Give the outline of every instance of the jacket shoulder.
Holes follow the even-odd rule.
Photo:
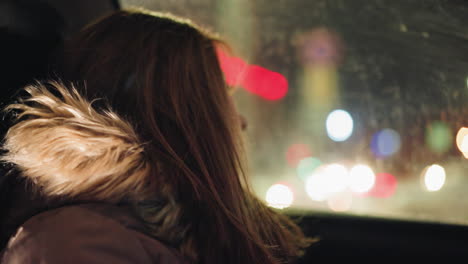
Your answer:
[[[113,263],[118,264],[141,263],[183,263],[177,255],[162,243],[124,225],[115,218],[111,218],[92,209],[80,206],[68,206],[45,212],[33,217],[23,224],[9,242],[1,262],[2,264],[19,263],[46,263],[50,264],[61,263]],[[113,209],[115,215],[119,214],[118,209]]]

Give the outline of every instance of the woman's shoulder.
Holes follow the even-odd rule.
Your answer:
[[[144,227],[129,211],[121,207],[105,204],[84,204],[63,207],[41,213],[33,217],[23,224],[9,242],[1,263],[104,263],[126,264],[131,263],[183,263],[182,258],[172,249],[147,235],[142,231]]]

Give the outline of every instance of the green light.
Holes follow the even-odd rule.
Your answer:
[[[427,128],[426,133],[426,143],[429,148],[433,151],[437,153],[443,153],[449,150],[452,144],[453,139],[452,132],[448,125],[443,122],[439,121],[434,121],[436,122],[431,123],[429,127]]]
[[[309,175],[313,173],[322,163],[319,159],[311,157],[307,157],[307,158],[302,159],[299,163],[296,169],[298,177],[303,180],[305,181]]]

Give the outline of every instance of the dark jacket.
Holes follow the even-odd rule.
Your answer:
[[[162,198],[166,186],[160,182],[157,189],[152,187],[150,164],[144,153],[144,148],[132,124],[110,111],[99,111],[74,90],[65,88],[55,82],[55,89],[52,93],[45,86],[29,87],[30,100],[16,106],[16,110],[28,117],[10,128],[3,145],[6,152],[2,159],[17,168],[26,185],[18,185],[22,199],[14,198],[12,209],[0,211],[10,211],[4,222],[0,224],[8,237],[17,230],[4,251],[1,264],[33,263],[37,264],[74,263],[111,263],[115,264],[134,263],[183,263],[181,256],[167,245],[174,244],[183,238],[185,227],[181,223],[179,205]],[[33,206],[31,197],[37,190],[45,202],[59,200],[59,205]],[[165,244],[153,238],[145,228],[148,223],[153,223],[152,229]],[[112,205],[126,202],[132,205],[137,201],[146,207],[125,207]],[[157,204],[147,202],[158,197]],[[143,224],[142,215],[150,217]],[[154,224],[155,217],[161,221]],[[89,201],[81,205],[79,201]]]
[[[101,263],[123,264],[146,263],[169,264],[186,263],[178,252],[146,234],[144,225],[127,208],[101,203],[84,204],[67,206],[44,212],[33,217],[24,223],[10,240],[6,249],[2,254],[1,264],[56,264]]]

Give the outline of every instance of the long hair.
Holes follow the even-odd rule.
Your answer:
[[[68,195],[73,199],[96,200],[118,203],[130,203],[139,217],[145,222],[151,235],[180,250],[183,255],[195,263],[283,263],[295,259],[309,243],[297,225],[286,217],[270,209],[254,196],[245,173],[239,119],[228,93],[218,61],[215,45],[222,43],[218,38],[188,21],[169,15],[139,10],[135,11],[118,11],[86,27],[64,46],[63,59],[57,68],[56,76],[66,83],[75,83],[80,92],[68,92],[59,88],[58,96],[48,93],[49,98],[62,98],[66,105],[75,105],[90,115],[88,125],[92,125],[93,116],[99,115],[88,109],[95,107],[107,112],[103,122],[115,127],[124,127],[125,134],[140,143],[129,147],[124,144],[127,139],[117,131],[115,135],[115,148],[125,149],[130,148],[126,153],[138,161],[132,162],[133,170],[114,177],[121,178],[136,171],[140,174],[133,180],[121,180],[119,184],[128,187],[110,192],[97,192],[103,189],[104,181],[96,181],[94,185],[77,184],[67,191],[50,189],[48,195]],[[52,105],[59,106],[54,100],[33,100],[35,104],[46,105],[41,112],[32,114],[47,117],[50,112],[57,112]],[[95,136],[115,132],[97,128],[89,133]],[[69,111],[62,106],[65,116],[87,115]],[[86,137],[86,125],[79,129],[79,136]]]

